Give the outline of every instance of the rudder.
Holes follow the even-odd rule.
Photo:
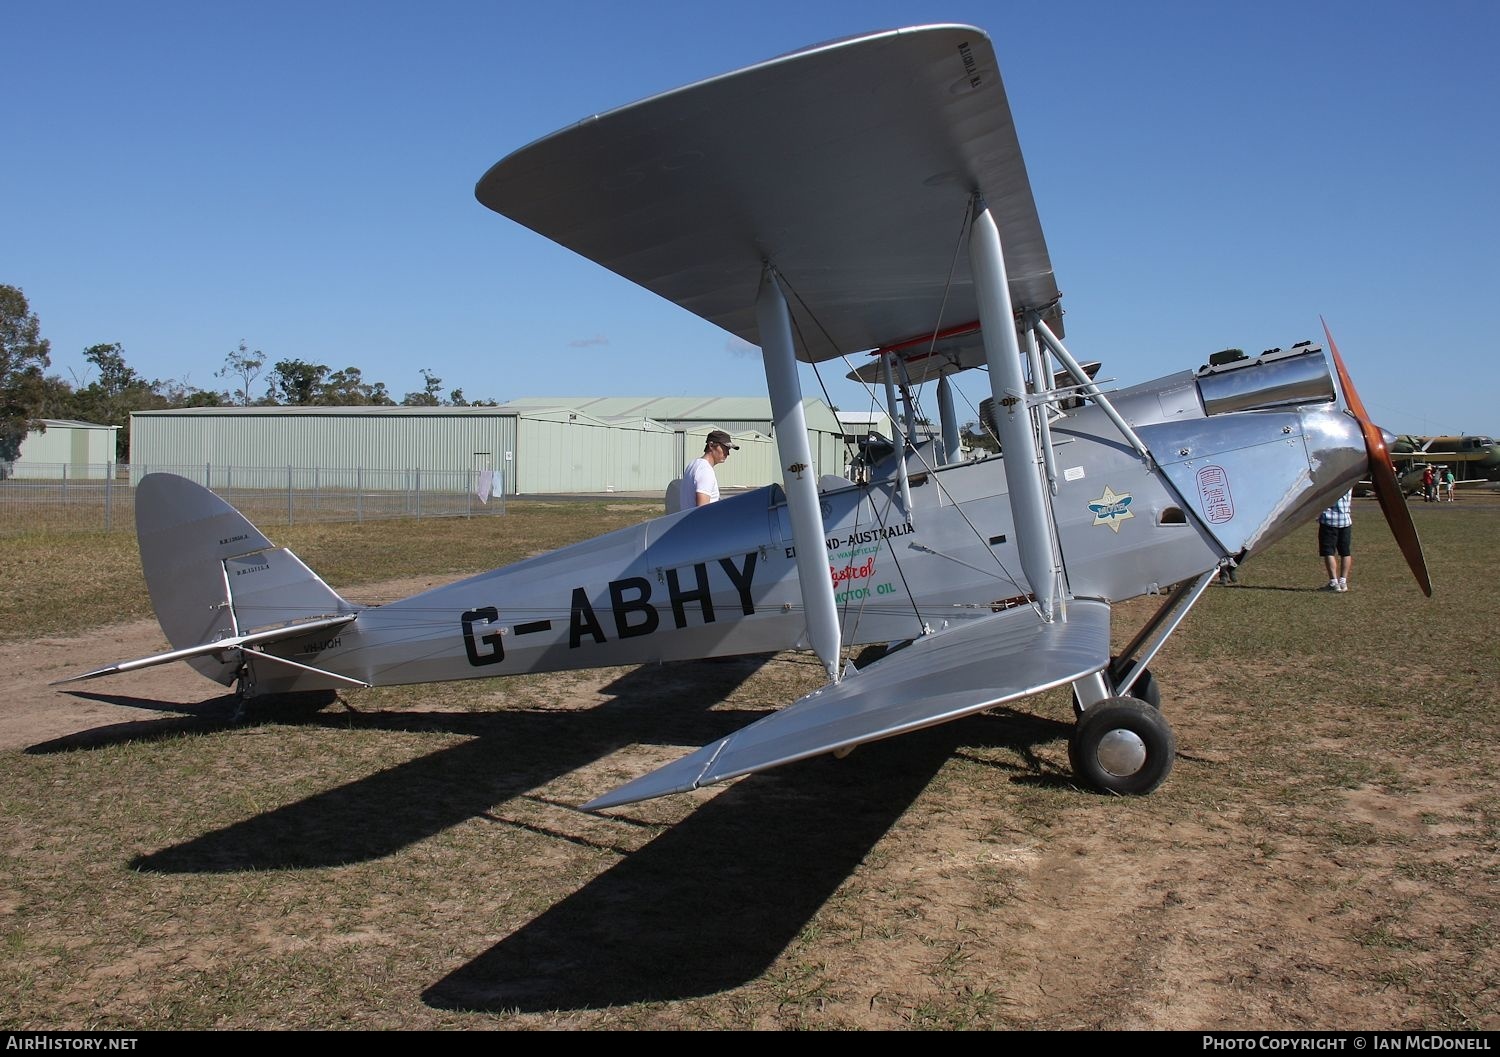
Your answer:
[[[185,478],[167,473],[153,473],[142,478],[135,491],[136,526],[143,571],[159,624],[174,649],[184,649],[304,619],[356,613],[358,608],[345,601],[288,549],[275,547],[243,514],[209,490]],[[232,685],[240,673],[241,661],[237,653],[195,656],[187,662],[201,673],[225,685]]]

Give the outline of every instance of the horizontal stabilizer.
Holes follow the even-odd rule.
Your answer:
[[[356,619],[356,614],[343,614],[316,619],[205,643],[133,660],[123,661],[53,682],[53,686],[136,670],[226,651],[261,645],[285,639],[307,635],[312,632],[344,626]],[[365,686],[370,685],[294,662],[258,653],[257,659],[267,659],[331,677],[353,686]]]
[[[1102,671],[1109,658],[1109,606],[1104,602],[1072,600],[1067,607],[1067,621],[1044,623],[1031,607],[1018,607],[930,635],[854,674],[810,694],[773,715],[583,805],[583,810],[595,811],[688,790],[825,753],[946,722]]]

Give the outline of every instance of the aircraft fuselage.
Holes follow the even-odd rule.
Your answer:
[[[274,644],[275,654],[373,684],[411,683],[777,651],[806,645],[794,541],[781,488],[772,485],[704,507],[658,518],[393,603],[360,610],[355,621],[337,632]],[[1362,473],[1365,461],[1354,422],[1333,404],[1206,415],[1190,371],[1115,394],[1114,403],[1150,445],[1156,463],[1140,458],[1092,406],[1053,423],[1058,474],[1052,509],[1070,596],[1112,601],[1158,592],[1268,543],[1341,493]],[[847,483],[821,492],[826,555],[845,645],[900,641],[1028,601],[1032,591],[1020,568],[1001,456],[913,472],[908,510],[891,474],[866,485]],[[267,679],[255,692],[310,688],[317,676]]]

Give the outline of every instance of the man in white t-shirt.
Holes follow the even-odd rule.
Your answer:
[[[682,484],[682,508],[687,509],[719,501],[719,488],[714,467],[728,459],[730,450],[738,450],[738,446],[733,444],[729,434],[721,430],[709,432],[703,455],[692,462],[685,468]]]

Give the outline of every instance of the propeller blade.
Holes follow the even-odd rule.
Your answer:
[[[1360,426],[1365,442],[1371,477],[1381,509],[1397,543],[1424,594],[1431,598],[1432,588],[1420,541],[1407,504],[1397,481],[1382,431],[1371,420],[1355,388],[1326,322],[1320,317],[1331,356],[1348,409]]]

